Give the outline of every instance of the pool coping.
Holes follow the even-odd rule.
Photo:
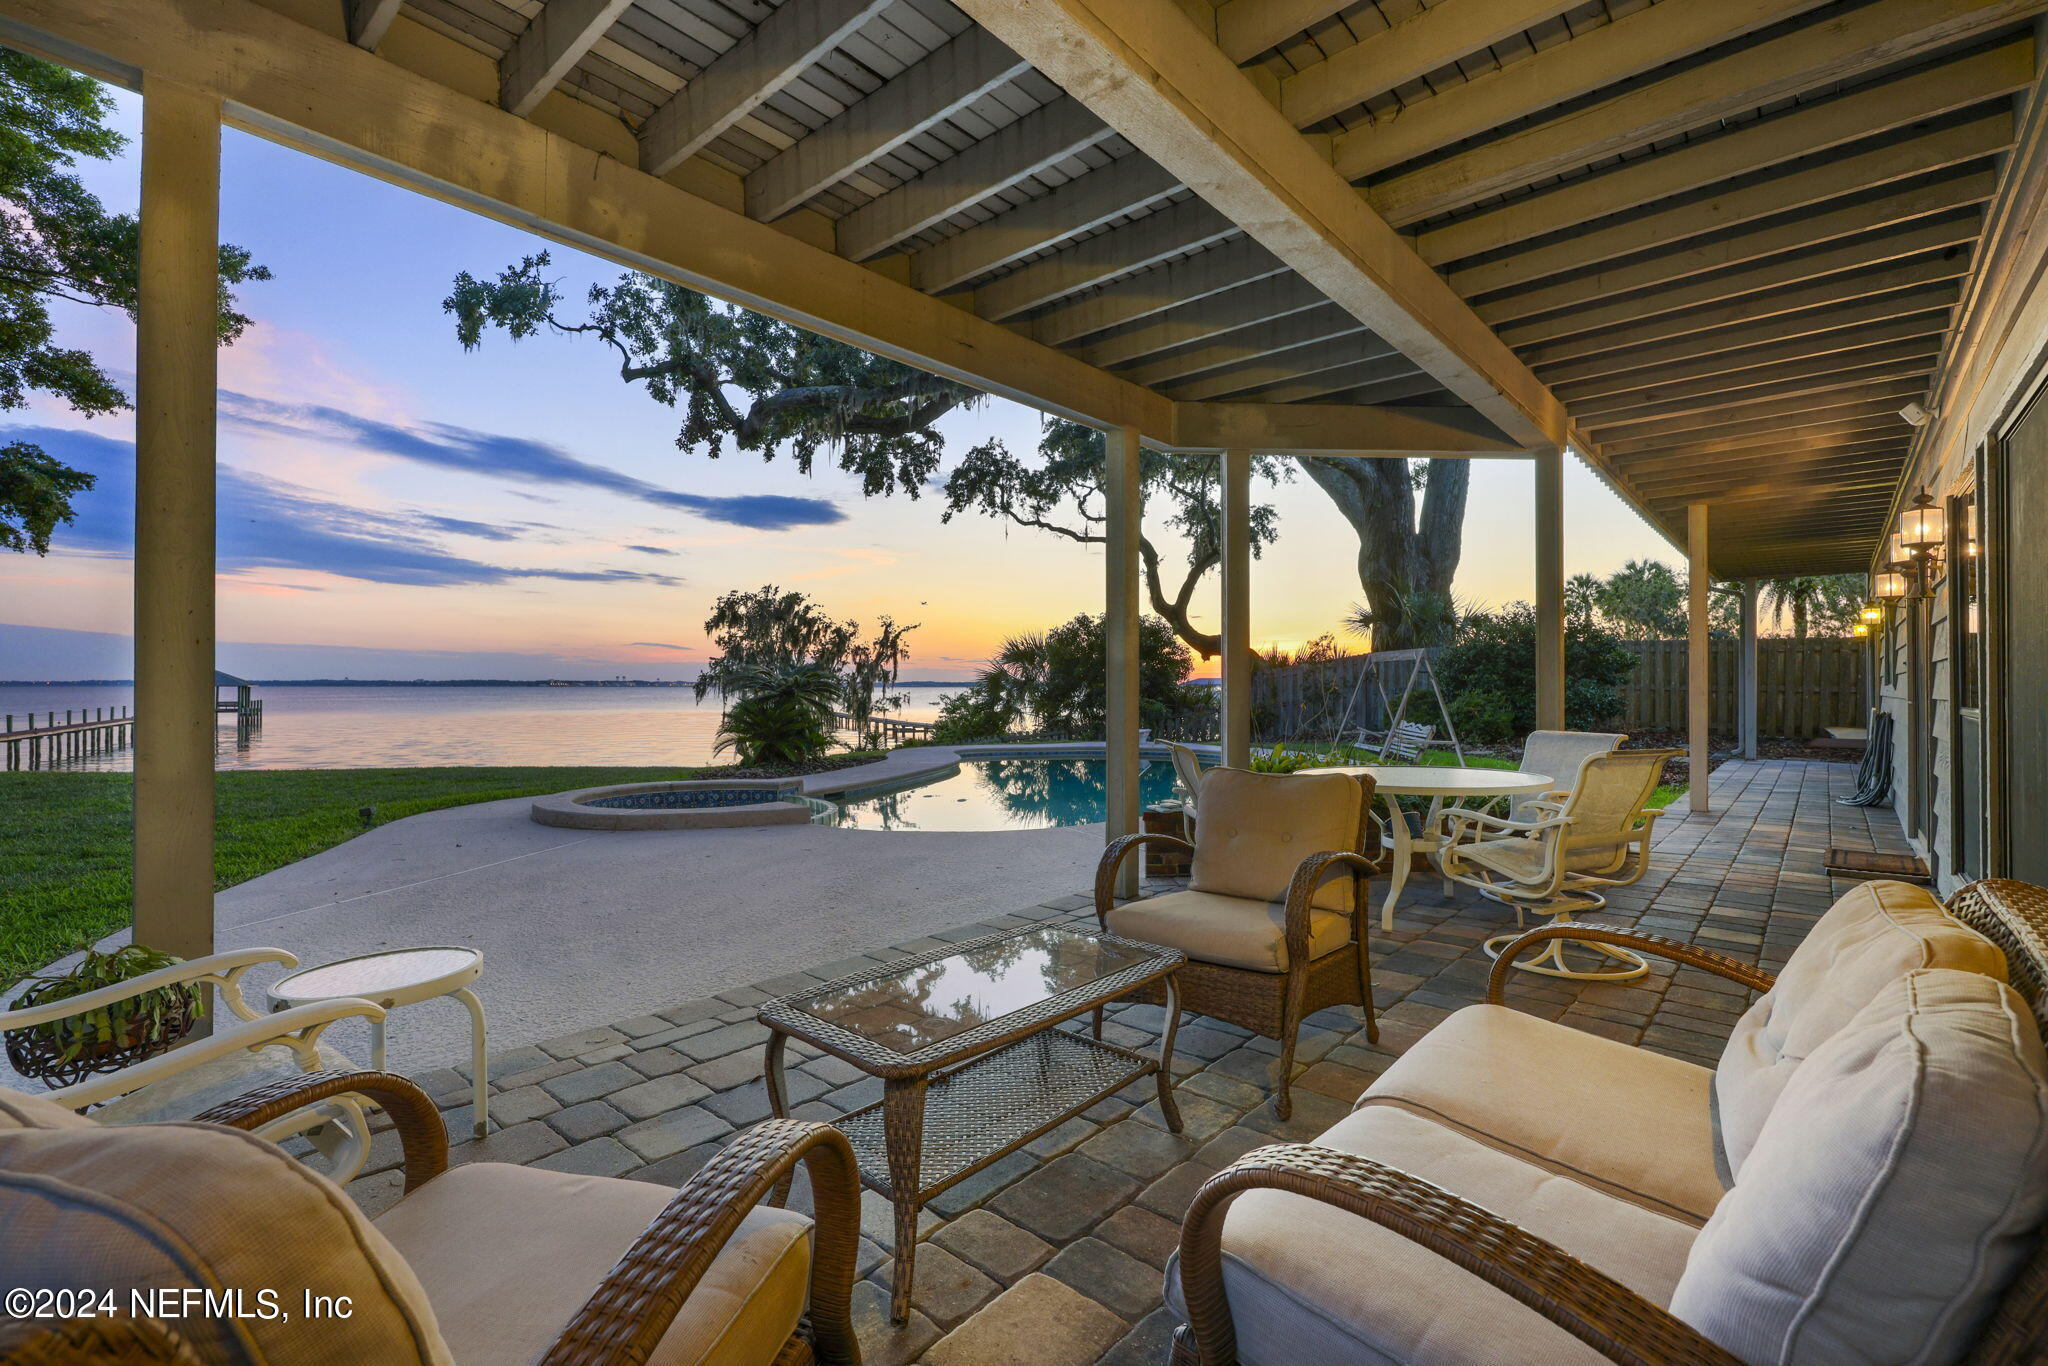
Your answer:
[[[534,798],[528,814],[535,823],[558,828],[611,831],[717,829],[810,823],[816,813],[800,800],[802,795],[799,779],[729,779],[721,780],[668,780],[596,786]],[[629,808],[586,805],[589,799],[673,790],[739,790],[771,792],[792,799],[723,806]]]
[[[1004,757],[1101,758],[1107,753],[1104,742],[1019,743],[987,743],[946,746],[931,745],[892,750],[883,759],[864,765],[803,778],[804,795],[851,802],[910,788],[957,772],[963,760]],[[1141,745],[1140,757],[1162,760],[1171,757],[1163,742]],[[1199,754],[1220,755],[1219,745],[1196,744],[1188,746]]]

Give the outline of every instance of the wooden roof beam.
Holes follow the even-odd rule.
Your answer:
[[[1673,384],[1721,383],[1737,388],[1749,379],[1784,373],[1780,366],[1805,364],[1827,358],[1844,361],[1886,343],[1942,338],[1950,323],[1947,311],[1931,311],[1874,325],[1837,328],[1827,332],[1790,337],[1761,346],[1718,352],[1702,358],[1642,367],[1578,384],[1554,386],[1562,398],[1580,412],[1579,404],[1612,398],[1653,393]]]
[[[1367,338],[1366,328],[1345,311],[1325,302],[1321,307],[1228,333],[1224,337],[1119,371],[1123,377],[1149,387],[1200,375],[1232,365],[1242,364],[1308,344],[1342,338]],[[1392,349],[1380,346],[1382,354]]]
[[[1877,295],[1850,303],[1690,334],[1670,341],[1603,353],[1581,360],[1540,365],[1539,372],[1560,394],[1575,385],[1625,383],[1635,370],[1692,362],[1707,365],[1770,345],[1826,347],[1843,343],[1833,334],[1917,320],[1930,313],[1945,318],[1959,297],[1959,288],[1952,280],[1925,287]]]
[[[1059,345],[1149,319],[1236,288],[1290,274],[1287,265],[1251,238],[1238,237],[1182,260],[1175,260],[1120,281],[1115,291],[1100,291],[1050,308],[1024,325],[1037,342]]]
[[[953,289],[1045,250],[1055,248],[1182,191],[1181,181],[1140,156],[1126,156],[1059,186],[1040,197],[1008,209],[910,256],[910,279],[915,286],[933,294]],[[1209,227],[1205,223],[1200,231],[1190,227],[1190,241],[1198,240]]]
[[[402,7],[403,0],[345,0],[345,17],[349,41],[369,51],[376,51]]]
[[[564,80],[633,0],[548,0],[501,60],[500,104],[508,111],[522,117],[530,115],[543,98]]]
[[[1277,384],[1305,379],[1339,369],[1354,368],[1360,372],[1360,382],[1388,378],[1414,369],[1412,362],[1379,339],[1362,330],[1357,334],[1304,344],[1271,353],[1249,363],[1227,367],[1181,383],[1157,386],[1159,391],[1180,402],[1221,399]],[[1318,392],[1332,392],[1348,384],[1336,384]]]
[[[1708,456],[1651,457],[1630,461],[1620,466],[1626,478],[1638,488],[1649,489],[1660,483],[1733,470],[1793,469],[1810,462],[1906,450],[1911,432],[1874,430],[1840,437],[1813,437],[1803,443],[1781,442]]]
[[[1459,407],[1341,405],[1304,403],[1284,404],[1202,402],[1177,405],[1174,450],[1221,450],[1235,447],[1295,454],[1350,455],[1389,457],[1478,455],[1507,456],[1527,454],[1468,408]]]
[[[1375,183],[1369,197],[1394,223],[1405,223],[1442,214],[1692,130],[1765,104],[1980,36],[2048,9],[2048,0],[1877,0],[1783,34],[1679,69],[1643,85]],[[1561,55],[1639,19],[1675,31],[1691,17],[1749,10],[1758,0],[1742,4],[1685,5],[1677,16],[1659,16],[1650,8],[1550,50]],[[1538,64],[1534,58],[1504,69],[1501,75]],[[1421,111],[1454,92],[1416,106]],[[1338,169],[1348,172],[1340,145]]]
[[[1352,0],[1223,0],[1215,9],[1216,42],[1234,63],[1241,63],[1336,15],[1349,6]]]
[[[1267,322],[1330,306],[1326,297],[1298,277],[1288,274],[1252,285],[1239,286],[1166,311],[1150,319],[1074,349],[1074,354],[1091,364],[1113,366],[1132,364],[1169,350],[1227,336]]]
[[[1412,362],[1397,354],[1270,381],[1257,388],[1233,391],[1232,401],[1252,401],[1276,404],[1335,401],[1344,394],[1368,394],[1372,396],[1355,400],[1367,404],[1385,403],[1441,388],[1432,380],[1414,369]]]
[[[1037,175],[1114,136],[1111,130],[1072,97],[1060,97],[927,170],[924,174],[882,194],[840,218],[835,225],[839,253],[859,262],[870,259],[929,229],[969,207]]]
[[[1575,7],[1581,0],[1443,0],[1282,79],[1278,101],[1283,113],[1299,128],[1306,128],[1543,23]]]
[[[1752,296],[1794,292],[1794,288],[1837,275],[1847,276],[1923,256],[1965,258],[1981,231],[1981,215],[1972,209],[1840,241],[1818,250],[1786,252],[1756,263],[1573,308],[1502,328],[1501,335],[1512,345],[1548,342],[1617,325],[1650,321],[1664,314],[1691,314]]]
[[[1402,109],[1398,117],[1337,134],[1331,146],[1332,158],[1340,174],[1353,181],[1482,134],[1497,127],[1626,80],[1821,5],[1828,0],[1721,0],[1713,4],[1683,4],[1674,15],[1655,15],[1649,7],[1495,69]]]
[[[1547,390],[1396,233],[1234,65],[1174,0],[964,0],[961,7],[1243,230],[1520,443],[1569,443],[1568,417]]]
[[[1809,392],[1838,385],[1848,375],[1864,380],[1931,373],[1941,350],[1943,335],[1937,331],[1851,351],[1768,365],[1754,369],[1634,389],[1573,405],[1575,416],[1588,428],[1606,428],[1636,416],[1671,416],[1746,403],[1753,397]]]
[[[1995,196],[1999,179],[1996,169],[1985,163],[1981,169],[1952,171],[1903,187],[1891,187],[1878,198],[1861,195],[1817,207],[1817,211],[1738,227],[1671,248],[1601,265],[1598,269],[1558,278],[1477,304],[1481,316],[1496,326],[1638,290],[1649,289],[1774,256],[1982,205]]]
[[[1701,418],[1685,417],[1650,423],[1632,424],[1633,429],[1603,439],[1603,448],[1611,444],[1618,449],[1617,460],[1634,451],[1741,436],[1760,436],[1838,420],[1845,411],[1863,411],[1887,402],[1895,409],[1911,399],[1923,398],[1927,387],[1924,378],[1911,378],[1754,404]]]
[[[1757,490],[1774,486],[1781,494],[1789,486],[1812,482],[1826,482],[1832,487],[1842,487],[1842,482],[1876,471],[1892,471],[1890,482],[1895,482],[1896,470],[1908,450],[1905,442],[1898,441],[1883,449],[1840,453],[1827,458],[1767,467],[1729,467],[1706,477],[1668,477],[1657,480],[1633,480],[1637,491],[1652,505],[1720,491]]]
[[[1914,129],[1897,138],[1882,134],[1842,150],[1771,167],[1764,178],[1746,178],[1703,200],[1690,186],[1668,200],[1631,211],[1625,204],[1603,223],[1566,223],[1564,236],[1450,272],[1450,286],[1467,299],[1509,289],[1733,229],[1773,215],[1789,215],[1845,197],[1998,155],[2013,143],[2013,115],[2007,99],[1995,110],[1967,121]],[[1648,166],[1684,151],[1680,149],[1627,166]],[[1430,259],[1430,233],[1422,233],[1421,252]],[[1517,203],[1533,212],[1543,208],[1539,199]],[[1777,123],[1752,123],[1744,129],[1772,129]]]
[[[1186,253],[1242,235],[1239,226],[1199,199],[1188,197],[1119,229],[1093,237],[1034,261],[975,289],[973,307],[980,316],[1001,321],[1149,268]]]
[[[746,210],[750,217],[769,222],[791,212],[820,193],[1028,71],[1030,67],[981,28],[970,27],[757,168],[745,178]]]
[[[1602,451],[1611,453],[1618,469],[1629,469],[1644,458],[1670,456],[1676,458],[1800,441],[1809,435],[1866,438],[1869,432],[1891,430],[1904,423],[1897,411],[1907,399],[1918,396],[1912,389],[1896,394],[1883,394],[1780,419],[1746,430],[1743,424],[1733,424],[1737,429],[1723,433],[1693,433],[1605,443]]]
[[[641,168],[654,176],[665,176],[732,128],[858,30],[895,0],[800,0],[773,10],[754,30],[709,65],[652,114],[640,130]]]
[[[1653,411],[1641,410],[1601,418],[1594,430],[1619,440],[1719,429],[1727,425],[1802,413],[1866,392],[1870,385],[1919,384],[1922,389],[1935,364],[1932,355],[1905,359],[1886,366],[1873,365],[1860,371],[1772,385],[1751,394],[1708,406],[1689,401],[1677,401]]]

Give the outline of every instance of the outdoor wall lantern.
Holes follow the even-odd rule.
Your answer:
[[[1874,625],[1882,621],[1885,609],[1874,603],[1864,605],[1859,614],[1862,623],[1866,625]]]
[[[1910,585],[1907,575],[1894,571],[1875,574],[1872,580],[1872,592],[1874,597],[1882,601],[1897,601],[1906,598],[1910,592]]]
[[[1853,635],[1860,638],[1869,636],[1872,628],[1867,624],[1860,621],[1853,626]]]
[[[1899,539],[1908,550],[1929,554],[1945,544],[1947,535],[1945,511],[1923,487],[1902,515]]]

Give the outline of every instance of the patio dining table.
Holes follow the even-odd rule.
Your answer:
[[[1375,780],[1375,792],[1385,806],[1390,847],[1390,885],[1382,906],[1381,929],[1392,930],[1394,911],[1407,880],[1414,852],[1421,849],[1435,865],[1444,840],[1440,832],[1442,808],[1470,799],[1526,796],[1554,790],[1557,781],[1551,776],[1515,770],[1405,765],[1316,766],[1303,772],[1369,776]],[[1402,796],[1427,797],[1430,805],[1418,832],[1412,831],[1397,799]]]

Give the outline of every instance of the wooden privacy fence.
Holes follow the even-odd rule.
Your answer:
[[[1368,677],[1360,687],[1361,677],[1370,671],[1372,655],[1368,653],[1278,668],[1261,668],[1253,675],[1252,702],[1254,735],[1260,741],[1299,740],[1326,740],[1334,738],[1341,723],[1347,730],[1381,725],[1379,695]],[[1402,680],[1398,675],[1391,684],[1397,688]],[[1345,714],[1347,706],[1352,708],[1347,722]]]
[[[1855,638],[1769,639],[1758,640],[1758,728],[1760,735],[1812,738],[1829,726],[1860,726],[1867,721],[1866,643]],[[1633,679],[1622,689],[1626,702],[1626,723],[1632,727],[1683,729],[1686,724],[1686,642],[1682,640],[1625,642],[1638,659]],[[1739,642],[1728,637],[1710,641],[1711,728],[1731,732],[1737,727]]]

